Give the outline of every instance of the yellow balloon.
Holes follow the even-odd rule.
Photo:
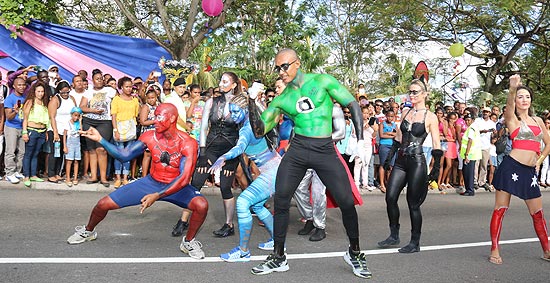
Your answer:
[[[465,51],[465,48],[463,44],[461,43],[453,43],[449,48],[449,52],[452,57],[458,57],[463,55]]]

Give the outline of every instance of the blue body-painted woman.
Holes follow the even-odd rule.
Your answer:
[[[273,195],[275,186],[275,180],[277,171],[281,158],[277,152],[269,147],[265,137],[258,139],[254,136],[248,117],[247,98],[243,95],[238,95],[231,100],[229,107],[231,118],[240,125],[239,134],[239,138],[237,144],[226,153],[221,156],[210,168],[211,173],[221,168],[225,161],[235,158],[244,152],[257,165],[261,173],[238,197],[236,206],[240,233],[240,240],[239,245],[226,254],[219,255],[224,261],[233,262],[242,262],[250,260],[249,242],[252,226],[252,217],[250,207],[255,212],[259,220],[263,222],[266,228],[270,234],[270,238],[267,242],[259,244],[258,248],[266,250],[273,250],[273,217],[269,210],[264,207],[264,203]]]

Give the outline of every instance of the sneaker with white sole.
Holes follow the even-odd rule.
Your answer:
[[[186,241],[184,236],[180,245],[180,250],[185,253],[189,254],[189,256],[195,259],[203,259],[205,258],[205,254],[202,249],[202,244],[198,241],[195,239],[190,240],[192,241]]]
[[[14,184],[18,184],[20,182],[19,178],[16,177],[14,173],[13,175],[6,175],[5,179],[11,183]]]
[[[259,243],[258,246],[258,248],[262,250],[273,251],[274,247],[274,240],[272,239],[270,239],[263,243]]]
[[[18,172],[17,172],[13,175],[16,175],[14,176],[20,179],[23,179],[25,177],[22,173]]]
[[[237,246],[228,253],[222,254],[220,256],[221,259],[227,262],[246,262],[250,261],[250,252],[245,252],[241,250],[239,246]]]
[[[91,241],[96,239],[97,237],[97,232],[93,231],[87,231],[85,225],[81,226],[77,226],[75,229],[75,233],[68,238],[67,241],[70,244],[79,244],[87,241]]]
[[[364,253],[360,253],[357,255],[353,255],[348,251],[347,251],[344,256],[344,260],[351,266],[354,274],[359,277],[368,279],[372,277],[372,273],[369,270],[366,263],[366,256]]]
[[[270,254],[265,261],[251,269],[251,273],[255,275],[262,275],[269,274],[273,272],[284,272],[289,270],[288,263],[286,259],[286,254],[281,257],[273,255],[275,254]]]

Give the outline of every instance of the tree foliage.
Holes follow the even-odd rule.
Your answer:
[[[339,0],[307,0],[303,3],[308,7],[307,14],[310,18],[315,20],[315,23],[321,31],[315,39],[325,44],[330,48],[333,61],[328,70],[343,82],[350,86],[357,86],[361,77],[365,72],[364,68],[366,64],[372,63],[369,55],[373,53],[376,47],[384,41],[383,37],[378,32],[380,23],[377,23],[372,20],[374,16],[375,6],[371,5],[371,1]]]
[[[385,23],[386,30],[385,37],[393,44],[397,44],[401,41],[424,42],[428,41],[437,42],[449,45],[455,42],[461,42],[465,44],[467,54],[480,59],[481,63],[475,65],[478,74],[483,84],[483,90],[495,94],[507,88],[507,78],[515,72],[510,70],[510,63],[519,55],[529,53],[529,48],[536,46],[546,49],[550,48],[546,35],[550,29],[550,8],[548,0],[527,1],[505,0],[478,0],[474,1],[448,0],[434,0],[426,1],[414,0],[412,1],[375,1],[378,8],[377,21]]]
[[[30,23],[31,18],[56,23],[60,23],[60,13],[57,13],[61,1],[57,0],[0,0],[0,23],[8,27],[12,25],[16,26],[16,28]]]

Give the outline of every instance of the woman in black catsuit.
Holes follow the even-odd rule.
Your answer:
[[[392,149],[384,163],[387,168],[393,156],[397,151],[397,157],[387,185],[386,198],[387,210],[391,234],[388,238],[378,243],[378,247],[385,248],[399,245],[399,216],[398,197],[403,189],[407,184],[407,200],[411,221],[411,240],[409,244],[399,249],[399,253],[411,253],[420,251],[419,243],[421,234],[422,218],[420,207],[425,199],[428,189],[428,181],[437,180],[439,169],[440,160],[443,154],[440,148],[438,121],[436,115],[428,110],[425,103],[428,93],[427,85],[421,80],[413,80],[409,87],[409,96],[413,107],[403,111],[402,123],[398,129]],[[434,159],[434,165],[429,175],[427,173],[427,168],[425,156],[422,150],[422,145],[429,131],[432,135],[433,145],[432,155]]]
[[[219,85],[219,89],[222,95],[217,97],[213,97],[207,100],[203,112],[199,144],[200,151],[195,171],[191,181],[191,185],[200,190],[209,176],[208,169],[217,159],[231,148],[235,146],[238,139],[239,133],[237,123],[231,119],[229,109],[229,102],[236,95],[241,94],[241,82],[235,73],[225,71],[222,75]],[[213,234],[218,237],[226,237],[234,234],[233,219],[235,212],[235,200],[231,190],[236,168],[238,164],[238,158],[226,161],[220,172],[220,186],[226,218],[224,225],[218,230],[214,231]],[[174,227],[173,236],[178,236],[182,234],[187,225],[187,220],[189,217],[189,212],[185,210],[182,217]]]

